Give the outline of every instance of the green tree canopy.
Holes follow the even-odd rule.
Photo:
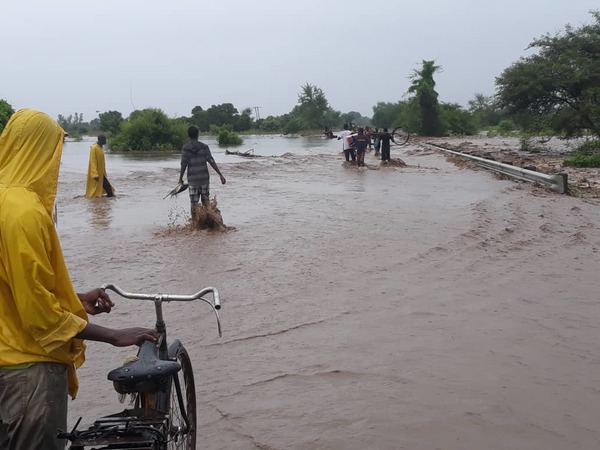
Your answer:
[[[66,117],[60,114],[58,115],[57,120],[58,124],[70,135],[77,136],[87,133],[87,128],[89,124],[83,122],[83,114],[77,112]]]
[[[332,120],[330,115],[332,111],[326,98],[322,90],[316,86],[307,83],[301,87],[301,91],[298,96],[298,104],[293,108],[292,115],[299,120],[294,120],[292,128],[309,129],[313,129],[322,128],[326,125],[331,125],[330,121]]]
[[[406,105],[400,102],[396,103],[378,102],[373,108],[373,117],[371,119],[373,126],[380,128],[386,127],[391,129],[395,126],[399,125],[402,112]]]
[[[3,99],[0,99],[0,134],[8,122],[10,118],[15,111],[10,103]]]
[[[137,110],[131,113],[128,119],[122,122],[120,132],[109,141],[111,148],[120,151],[163,151],[179,150],[187,138],[187,125],[186,121],[175,119],[171,119],[160,109],[149,108],[142,110]]]
[[[435,64],[435,61],[429,61],[423,60],[420,70],[413,70],[413,75],[409,78],[413,81],[407,92],[413,95],[412,101],[417,104],[420,117],[420,125],[419,134],[426,136],[441,136],[444,132],[440,114],[440,108],[438,100],[438,94],[435,90],[435,85],[434,74],[443,68]]]
[[[441,106],[442,118],[445,130],[453,135],[474,135],[477,131],[477,127],[473,115],[463,109],[461,105],[453,103],[442,103]]]
[[[600,136],[600,12],[592,11],[593,23],[576,28],[567,25],[564,30],[553,35],[545,35],[535,40],[530,44],[529,49],[536,49],[537,53],[520,59],[504,71],[496,80],[498,103],[522,125],[535,132],[544,127],[550,127],[554,132],[563,133],[568,137],[581,135],[589,130],[596,136]]]
[[[117,134],[120,130],[121,125],[123,121],[123,117],[120,112],[111,110],[103,113],[99,113],[99,118],[100,128],[102,131],[109,132],[112,134]]]
[[[194,125],[198,127],[200,131],[206,132],[209,131],[211,126],[222,127],[227,126],[236,131],[245,131],[251,129],[253,124],[251,115],[253,111],[249,108],[244,109],[241,115],[232,103],[225,103],[218,105],[213,105],[205,111],[201,106],[197,106],[192,109],[192,115],[189,121]]]
[[[468,101],[468,112],[472,114],[475,124],[479,127],[484,127],[497,126],[504,117],[504,115],[502,111],[496,104],[493,96],[486,96],[481,93],[476,93],[473,99]]]

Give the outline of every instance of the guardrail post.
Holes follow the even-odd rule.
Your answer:
[[[557,184],[556,192],[563,194],[569,194],[568,181],[568,174],[566,173],[558,173],[556,178]]]

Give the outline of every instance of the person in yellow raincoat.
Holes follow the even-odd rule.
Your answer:
[[[107,197],[114,197],[114,189],[108,180],[106,170],[105,157],[103,147],[106,143],[106,137],[103,135],[99,135],[97,142],[91,146],[90,153],[87,177],[86,192],[86,197],[90,198],[97,197],[102,197],[105,192]]]
[[[22,109],[13,114],[0,137],[0,449],[52,450],[65,448],[65,442],[57,438],[57,429],[66,430],[68,393],[75,398],[78,385],[75,371],[84,361],[84,339],[102,341],[117,346],[140,344],[143,340],[156,340],[156,331],[146,328],[111,329],[88,323],[88,316],[110,311],[114,304],[106,293],[98,288],[83,294],[76,294],[66,267],[52,216],[57,187],[64,132],[54,120],[44,113],[29,109]]]

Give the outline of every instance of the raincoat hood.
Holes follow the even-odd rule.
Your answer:
[[[65,131],[53,119],[43,112],[30,109],[21,109],[12,116],[0,137],[0,187],[24,187],[36,193],[51,216],[57,190],[58,178]]]

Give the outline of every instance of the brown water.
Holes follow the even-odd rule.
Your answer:
[[[120,196],[115,200],[74,198],[84,191],[84,175],[79,173],[77,158],[68,153],[59,194],[59,233],[75,285],[82,290],[110,281],[130,291],[190,294],[209,284],[220,289],[224,335],[219,339],[212,314],[204,304],[166,304],[164,310],[171,337],[182,338],[194,362],[199,412],[199,449],[597,449],[600,445],[600,350],[598,252],[600,241],[598,204],[548,193],[478,172],[457,169],[438,155],[391,152],[409,166],[380,168],[371,154],[365,160],[374,170],[343,167],[336,143],[273,143],[292,155],[248,160],[217,158],[228,183],[222,187],[213,176],[212,193],[216,195],[225,224],[236,229],[226,233],[182,230],[189,210],[187,191],[174,200],[161,200],[177,183],[177,158],[133,162],[108,155],[107,166]],[[81,393],[70,405],[70,424],[81,415],[88,424],[98,415],[123,409],[105,374],[135,351],[90,343],[86,364],[80,369]],[[153,306],[149,303],[118,300],[118,307],[109,315],[92,319],[97,323],[119,327],[154,324]]]

